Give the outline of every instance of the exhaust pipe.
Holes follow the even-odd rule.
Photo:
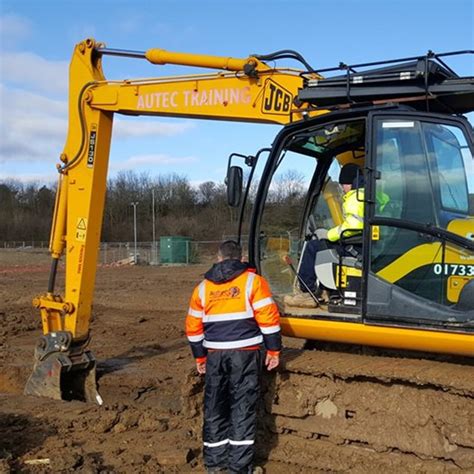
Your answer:
[[[97,390],[96,379],[96,360],[91,351],[84,349],[88,341],[79,345],[73,345],[71,332],[60,331],[52,332],[41,337],[35,349],[35,361],[33,371],[28,380],[24,390],[24,394],[51,398],[58,400],[77,400],[95,403],[102,405],[103,401]]]

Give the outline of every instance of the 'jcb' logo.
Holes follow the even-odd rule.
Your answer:
[[[289,114],[292,102],[292,95],[286,90],[272,80],[268,79],[266,82],[264,95],[263,108],[262,112],[265,113],[280,114],[285,115]]]

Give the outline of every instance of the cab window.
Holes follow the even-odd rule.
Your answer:
[[[469,151],[465,138],[457,127],[435,124],[424,123],[423,127],[427,141],[428,150],[430,153],[430,169],[433,182],[439,188],[439,201],[441,209],[467,214],[469,211],[469,200],[468,179],[466,173],[466,166],[463,157],[463,149],[465,157]]]

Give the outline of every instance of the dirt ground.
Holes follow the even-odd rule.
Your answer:
[[[0,444],[0,472],[95,472],[140,473],[204,472],[201,448],[201,401],[202,381],[197,374],[183,331],[184,319],[190,293],[209,265],[161,267],[155,266],[99,267],[93,313],[91,349],[98,360],[98,386],[105,405],[101,407],[77,402],[61,402],[21,395],[32,366],[34,346],[41,332],[39,314],[31,305],[32,298],[44,292],[47,285],[49,260],[45,254],[30,252],[0,251]],[[365,355],[345,353],[317,354],[317,360],[307,351],[300,351],[301,341],[285,339],[287,349],[285,355],[288,373],[264,378],[264,406],[271,415],[259,420],[258,464],[268,473],[355,472],[444,472],[452,470],[474,472],[474,379],[471,365],[445,364],[433,360],[430,370],[437,376],[424,378],[426,367],[414,361],[396,367],[389,358],[382,358],[368,372]],[[437,418],[430,409],[444,413]],[[378,396],[384,400],[377,406]],[[407,406],[406,415],[399,414]]]
[[[0,329],[0,472],[194,472],[204,472],[201,456],[201,422],[199,406],[202,381],[194,370],[194,365],[183,330],[185,314],[192,289],[202,277],[208,265],[162,267],[138,266],[99,268],[93,309],[92,340],[90,347],[98,361],[98,385],[105,406],[99,407],[78,402],[62,402],[21,395],[32,366],[34,346],[41,332],[39,313],[31,305],[32,298],[44,292],[47,285],[49,260],[44,253],[4,251],[0,253],[0,316],[2,323]],[[58,276],[59,288],[63,272],[61,268]]]

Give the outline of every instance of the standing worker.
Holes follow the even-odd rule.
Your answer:
[[[256,409],[259,396],[259,381],[261,365],[260,347],[263,342],[266,350],[265,365],[269,371],[278,366],[281,347],[280,316],[267,282],[241,261],[242,253],[240,245],[233,241],[225,241],[220,245],[217,256],[218,262],[205,274],[205,278],[193,291],[186,320],[186,332],[196,363],[198,374],[205,374],[203,441],[204,462],[209,473],[227,472],[234,473],[252,473],[256,427]]]

